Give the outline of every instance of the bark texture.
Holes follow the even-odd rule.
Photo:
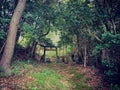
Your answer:
[[[26,0],[19,0],[15,10],[14,11],[10,24],[7,37],[6,44],[4,50],[3,55],[0,62],[0,65],[2,69],[6,74],[7,75],[11,75],[11,70],[10,66],[12,57],[13,55],[15,44],[17,31],[20,19],[22,15],[26,2]]]

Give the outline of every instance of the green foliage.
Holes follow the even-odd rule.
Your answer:
[[[106,32],[102,34],[101,37],[101,38],[103,42],[99,44],[96,43],[95,49],[93,51],[94,55],[98,55],[97,54],[99,55],[102,50],[106,50],[106,49],[108,50],[109,58],[111,60],[102,60],[103,70],[104,68],[104,74],[106,75],[106,79],[109,83],[118,84],[119,82],[119,71],[118,73],[117,68],[118,68],[120,67],[117,67],[117,62],[118,63],[117,61],[120,59],[118,59],[120,54],[119,50],[120,51],[119,47],[120,49],[120,34],[115,34],[108,32]]]
[[[7,18],[0,17],[0,23],[1,21],[3,25],[8,24],[6,23],[10,22],[10,20],[11,19]]]
[[[95,48],[93,50],[94,55],[99,53],[101,50],[108,49],[112,52],[110,52],[111,54],[110,53],[111,56],[109,57],[113,58],[113,56],[116,57],[120,55],[120,51],[119,53],[120,47],[120,34],[113,34],[109,32],[104,32],[106,33],[103,33],[101,38],[102,38],[103,43],[93,43],[95,44]],[[114,54],[113,52],[114,50]]]
[[[52,24],[55,17],[54,16],[54,9],[52,5],[49,3],[51,3],[53,2],[47,3],[47,1],[42,2],[38,1],[29,1],[27,5],[26,6],[22,21],[21,20],[22,25],[21,23],[22,27],[23,31],[22,31],[20,36],[23,38],[24,38],[23,41],[22,40],[20,44],[26,47],[32,46],[32,44],[31,46],[32,42],[43,43],[51,45],[53,45],[52,41],[49,39],[44,37],[48,34],[49,34],[50,31],[53,24]]]
[[[14,0],[13,1],[9,0],[11,1],[6,0],[2,0],[0,3],[0,39],[4,40],[8,29],[10,20],[12,16],[13,11],[15,7],[15,3],[13,3]],[[16,1],[15,0],[15,2],[16,2]]]
[[[46,46],[50,46],[50,47],[54,46],[54,45],[51,39],[49,38],[41,38],[40,42],[42,42],[40,43]]]
[[[113,61],[103,60],[102,61],[103,66],[107,67],[105,68],[115,69],[115,61],[111,60]]]
[[[96,49],[99,51],[103,49],[102,45],[100,44],[96,46]]]
[[[19,39],[18,44],[22,46],[21,49],[23,47],[27,48],[30,44],[32,40],[31,35],[27,33],[24,35],[19,37]],[[20,49],[20,48],[19,47],[19,49]]]
[[[120,90],[120,89],[117,84],[113,85],[112,83],[110,86],[110,90]]]
[[[67,30],[63,32],[61,32],[60,41],[58,42],[58,46],[60,46],[60,47],[64,45],[73,45],[73,40],[74,34],[72,34]]]
[[[94,53],[96,54],[100,52],[102,49],[103,51],[103,46],[101,44],[97,44],[95,48],[94,47],[95,51]]]
[[[60,37],[59,46],[69,46],[71,47],[67,48],[67,52],[70,52],[72,48],[76,44],[77,40],[76,39],[76,35],[79,35],[80,43],[79,42],[82,51],[84,43],[84,38],[86,38],[90,44],[89,43],[87,49],[88,54],[93,52],[92,56],[96,57],[99,56],[97,55],[102,56],[100,52],[107,49],[109,55],[110,61],[105,60],[104,59],[102,63],[105,71],[104,72],[109,83],[116,83],[119,75],[117,71],[116,70],[116,66],[117,60],[119,64],[120,50],[120,32],[119,28],[120,24],[119,19],[119,4],[120,4],[119,0],[113,0],[110,2],[106,1],[103,5],[103,1],[99,0],[95,0],[97,1],[93,3],[91,2],[86,2],[89,0],[59,0],[59,2],[55,0],[42,0],[44,1],[36,0],[29,0],[27,6],[21,21],[22,25],[20,28],[21,30],[20,38],[25,38],[19,43],[25,47],[29,47],[32,42],[33,41],[38,42],[42,44],[50,46],[54,46],[52,41],[48,38],[43,37],[51,30],[58,31],[58,29],[60,33]],[[45,88],[45,84],[49,85],[51,85],[51,89],[60,89],[58,84],[60,79],[56,72],[51,71],[47,70],[43,70],[42,72],[37,72],[30,76],[36,78],[35,82],[31,85],[30,86],[33,90],[37,90],[39,88]],[[8,28],[8,24],[10,20],[11,14],[9,16],[9,13],[12,13],[14,8],[15,8],[15,3],[10,5],[11,0],[2,0],[0,4],[0,35],[0,39],[4,39]],[[26,61],[24,63],[18,62],[14,64],[13,63],[13,68],[12,73],[15,74],[20,74],[21,67],[26,69],[29,70],[33,68],[33,66],[29,65],[32,62]],[[82,89],[87,86],[82,83],[78,81],[78,82],[75,83],[77,88]],[[74,80],[77,80],[77,78],[82,79],[84,76],[77,73],[74,78]],[[112,20],[115,21],[116,30],[116,34],[114,31],[112,25],[114,23],[111,23]],[[117,89],[117,86],[111,85],[111,90]],[[101,39],[102,42],[96,41],[96,39],[94,35]],[[41,86],[37,88],[36,84],[39,86],[38,84],[41,84]],[[64,54],[60,50],[60,55]],[[49,79],[53,79],[51,80],[55,82],[50,82]],[[56,87],[53,86],[51,84],[56,84]],[[48,79],[48,83],[51,83],[47,84],[46,79]],[[90,29],[89,33],[86,29]],[[71,70],[71,73],[76,72]],[[62,85],[60,82],[60,87],[62,87]],[[91,31],[92,35],[89,35]],[[54,53],[50,54],[50,55],[54,54],[55,55]],[[7,14],[6,12],[7,10],[8,12]],[[107,3],[108,5],[105,4]],[[110,60],[113,59],[115,60]],[[41,80],[43,81],[38,81]]]
[[[113,34],[109,32],[105,32],[107,33],[102,34],[102,39],[104,42],[104,46],[108,48],[111,48],[112,47],[120,44],[120,34]]]
[[[115,60],[107,61],[109,60],[103,60],[102,62],[104,69],[104,73],[106,76],[106,81],[110,82],[108,83],[118,84],[119,82],[119,73],[116,71]]]
[[[4,31],[0,30],[0,39],[4,39],[6,35]]]

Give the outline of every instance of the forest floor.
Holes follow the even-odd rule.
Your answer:
[[[71,63],[67,64],[61,63],[45,63],[43,64],[37,63],[33,61],[27,60],[29,61],[15,61],[12,65],[13,72],[12,70],[13,75],[11,76],[7,76],[7,78],[4,74],[0,73],[0,90],[109,90],[109,84],[106,83],[103,79],[104,79],[104,75],[99,72],[99,70],[93,67],[88,66],[85,68],[81,65],[79,65]]]

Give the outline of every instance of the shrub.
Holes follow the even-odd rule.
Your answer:
[[[117,84],[113,85],[112,83],[110,86],[110,90],[120,90],[120,89]]]
[[[119,73],[116,71],[115,60],[109,60],[111,61],[105,60],[102,61],[102,62],[104,69],[104,73],[106,77],[105,80],[111,84],[118,84],[119,82]]]

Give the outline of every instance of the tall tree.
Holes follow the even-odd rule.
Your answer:
[[[31,37],[28,37],[32,39],[29,39],[31,43],[28,44],[27,48],[31,49],[30,50],[28,54],[32,57],[34,58],[36,50],[37,50],[36,47],[39,44],[37,43],[41,43],[42,36],[43,37],[45,37],[51,30],[51,28],[53,24],[52,24],[54,19],[53,12],[54,14],[54,10],[53,5],[49,4],[53,2],[50,1],[50,3],[48,3],[49,1],[50,0],[42,2],[32,1],[27,3],[24,15],[23,16],[23,31],[21,31],[25,34],[22,34],[23,37],[27,35],[27,34]]]
[[[10,66],[11,62],[11,59],[13,55],[16,38],[16,35],[20,19],[22,15],[26,2],[26,0],[19,0],[15,10],[14,11],[10,24],[7,37],[6,43],[2,58],[0,62],[0,65],[2,69],[7,75],[11,75],[11,70]]]

